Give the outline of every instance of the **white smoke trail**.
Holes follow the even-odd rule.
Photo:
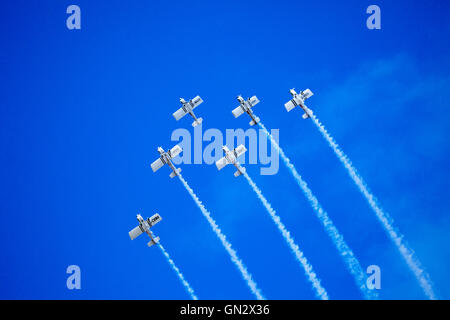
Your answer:
[[[316,274],[306,258],[303,253],[295,242],[293,238],[282,222],[280,218],[254,182],[246,172],[242,170],[244,176],[249,184],[255,192],[261,201],[273,220],[277,226],[283,237],[286,241],[294,254],[296,258],[301,265],[305,272],[309,281],[311,282],[316,294],[320,299],[324,300],[328,300],[328,295],[326,291],[322,286]]]
[[[324,211],[319,202],[310,189],[307,184],[302,178],[290,160],[269,132],[260,121],[259,125],[271,141],[271,143],[280,155],[283,161],[291,173],[298,184],[323,225],[327,233],[332,240],[348,269],[353,276],[356,283],[366,299],[377,299],[377,293],[373,290],[368,289],[366,285],[366,276],[359,262],[332,221],[329,217],[326,211]]]
[[[310,114],[311,118],[338,158],[347,170],[350,176],[360,191],[364,196],[391,239],[394,243],[405,261],[414,274],[428,298],[433,300],[438,299],[434,291],[432,282],[429,276],[422,266],[412,249],[403,238],[404,237],[394,226],[393,220],[388,213],[384,211],[378,203],[376,197],[372,194],[361,176],[357,172],[356,168],[352,164],[349,158],[342,150],[327,131],[323,125],[314,114]]]
[[[182,176],[178,173],[178,177],[197,205],[215,233],[222,243],[226,250],[229,254],[232,261],[236,266],[241,273],[244,279],[252,292],[258,300],[265,300],[265,298],[245,266],[241,260],[238,257],[236,251],[232,247],[231,243],[228,241],[215,221],[211,216],[210,212],[206,209],[193,190]]]
[[[193,300],[198,300],[198,298],[195,294],[194,291],[190,285],[185,279],[183,275],[174,262],[171,258],[167,251],[165,249],[159,241],[158,245],[160,249],[173,269],[176,273],[186,290]]]

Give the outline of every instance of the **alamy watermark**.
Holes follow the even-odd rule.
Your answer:
[[[369,30],[377,29],[381,29],[381,10],[379,6],[375,5],[371,5],[366,9],[366,13],[371,15],[367,18],[366,23],[366,25]]]
[[[224,134],[220,129],[210,128],[203,132],[202,125],[197,125],[194,129],[193,137],[189,130],[182,128],[175,129],[172,133],[171,137],[171,141],[176,142],[183,150],[179,157],[173,159],[174,165],[185,164],[206,164],[211,165],[224,156],[222,148],[225,144],[231,150],[241,144],[245,145],[248,151],[237,161],[242,164],[261,164],[260,175],[273,175],[279,172],[279,155],[276,149],[271,145],[265,132],[261,129],[248,128],[247,130],[239,129],[226,129]],[[271,133],[277,143],[279,142],[279,129],[272,129]],[[269,145],[271,146],[269,152]]]
[[[75,289],[80,290],[81,288],[81,270],[79,266],[77,265],[71,265],[67,267],[66,272],[66,273],[71,275],[66,279],[66,285],[69,290],[73,290]]]
[[[379,266],[377,265],[371,265],[367,267],[366,272],[369,276],[368,277],[366,283],[367,288],[371,290],[375,289],[380,290],[381,288],[381,270]]]
[[[71,15],[67,17],[66,21],[66,25],[69,30],[72,30],[77,29],[77,30],[81,29],[81,10],[79,6],[77,5],[69,5],[66,10],[66,13]]]

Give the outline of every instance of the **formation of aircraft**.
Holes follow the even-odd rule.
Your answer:
[[[139,225],[130,231],[129,235],[132,241],[145,232],[146,233],[147,233],[151,240],[146,244],[150,247],[154,245],[159,242],[160,238],[158,237],[153,237],[151,231],[150,233],[150,228],[152,227],[162,220],[161,216],[157,213],[151,217],[146,220],[144,220],[142,216],[138,213],[137,218]]]
[[[176,168],[172,162],[172,159],[181,153],[183,148],[176,144],[173,148],[166,152],[162,147],[157,147],[160,157],[150,165],[154,173],[166,164],[171,168],[170,178],[180,175],[181,168]],[[231,152],[227,146],[223,146],[222,149],[225,155],[216,162],[217,169],[220,170],[229,164],[233,164],[237,170],[234,174],[235,178],[241,175],[245,172],[245,168],[241,167],[237,159],[244,154],[247,150],[245,146],[241,144]],[[128,233],[132,241],[143,233],[146,232],[152,240],[148,244],[149,247],[159,242],[160,238],[158,237],[153,238],[150,228],[162,220],[160,215],[156,214],[145,220],[138,213],[137,218],[140,224]],[[182,107],[172,114],[177,121],[182,118],[188,113],[193,117],[194,121],[192,124],[193,128],[202,123],[203,119],[195,116],[193,110],[204,101],[197,95],[195,98],[187,102],[182,97],[180,100]],[[301,116],[305,119],[309,118],[312,112],[304,103],[306,99],[310,98],[313,94],[309,88],[297,94],[293,88],[289,91],[293,97],[290,101],[285,104],[285,107],[288,112],[299,105],[305,113]],[[260,102],[258,98],[254,96],[245,100],[239,95],[237,99],[240,105],[232,111],[235,118],[237,118],[245,112],[250,116],[251,120],[249,124],[253,126],[260,121],[259,117],[255,116],[252,110],[253,107]]]
[[[293,97],[290,101],[285,104],[285,107],[288,112],[290,111],[297,106],[300,106],[304,111],[305,112],[302,117],[305,119],[309,118],[312,113],[312,112],[304,103],[306,99],[310,98],[313,94],[310,89],[305,89],[307,90],[301,91],[298,95],[294,89],[290,89],[290,92]]]
[[[167,152],[166,153],[162,147],[158,147],[158,151],[160,155],[160,158],[154,161],[151,165],[153,172],[155,172],[161,168],[164,164],[166,164],[172,169],[172,173],[170,174],[170,178],[172,178],[176,176],[181,172],[181,168],[176,168],[173,164],[171,160],[179,154],[181,153],[182,149],[179,145],[175,145],[174,147]]]
[[[245,172],[245,168],[241,167],[238,161],[237,162],[237,158],[244,154],[247,150],[244,145],[241,144],[236,148],[232,151],[231,152],[227,146],[223,146],[222,148],[225,154],[225,156],[217,161],[216,165],[219,171],[220,170],[229,164],[233,164],[237,169],[237,170],[234,174],[235,178],[241,175]]]
[[[192,124],[193,128],[202,123],[203,119],[201,118],[197,118],[194,113],[193,110],[203,102],[203,101],[200,96],[196,96],[196,97],[188,102],[186,102],[183,98],[179,98],[182,105],[182,107],[175,112],[174,111],[173,116],[177,121],[184,117],[186,114],[190,114],[193,117],[194,121]]]
[[[254,96],[245,100],[239,95],[237,98],[238,102],[239,100],[240,105],[232,111],[233,114],[235,118],[237,118],[245,112],[251,117],[250,126],[252,126],[256,124],[260,121],[260,118],[255,116],[251,108],[253,107],[260,102],[258,98]]]

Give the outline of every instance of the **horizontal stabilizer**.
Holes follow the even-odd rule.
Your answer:
[[[135,239],[144,232],[142,230],[140,227],[140,226],[138,226],[136,227],[129,232],[129,235],[132,241],[133,240]]]
[[[174,178],[176,175],[180,174],[181,170],[181,168],[178,168],[170,174],[170,178]]]
[[[191,124],[193,125],[191,126],[195,127],[196,127],[196,126],[201,124],[203,120],[202,118],[199,118]]]
[[[257,124],[260,120],[260,118],[258,117],[256,117],[255,120],[253,120],[249,122],[250,126],[253,126]]]
[[[155,172],[163,166],[164,164],[161,159],[160,157],[159,159],[158,159],[151,164],[151,169],[152,167],[153,172]]]
[[[233,114],[235,118],[237,118],[244,113],[244,110],[242,106],[239,106],[233,110],[232,113]]]
[[[152,240],[147,243],[148,247],[150,247],[154,245],[155,244],[159,243],[160,239],[161,238],[157,237]]]
[[[242,169],[238,169],[234,174],[235,177],[237,177],[241,175],[245,172],[245,168],[240,168]]]

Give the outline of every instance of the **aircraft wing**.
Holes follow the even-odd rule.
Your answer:
[[[237,118],[245,112],[242,106],[240,105],[232,111],[233,114],[235,118]]]
[[[295,108],[296,104],[294,104],[293,100],[291,100],[284,105],[286,109],[288,112]]]
[[[234,149],[235,153],[236,158],[237,158],[244,154],[247,150],[245,146],[241,144],[242,145],[239,145],[235,150]]]
[[[260,102],[258,98],[255,96],[254,96],[250,98],[250,103],[252,107],[259,103]]]
[[[311,90],[309,89],[307,89],[302,92],[303,94],[304,99],[307,99],[311,97],[312,95],[313,97],[313,94]]]
[[[182,148],[178,145],[175,145],[169,152],[170,156],[172,159],[178,155],[182,152]]]
[[[191,109],[194,109],[202,103],[203,101],[200,96],[196,96],[193,100],[192,98],[193,108]]]
[[[143,233],[143,232],[140,227],[141,226],[138,226],[136,227],[129,232],[129,237],[130,235],[131,240],[133,240]]]
[[[152,227],[162,220],[161,216],[157,213],[152,216],[151,216],[149,220],[150,220],[150,227]]]
[[[173,116],[177,121],[179,120],[187,114],[187,112],[185,112],[183,108],[178,109],[175,113],[174,111]]]
[[[164,164],[161,159],[160,157],[159,159],[158,159],[151,164],[151,169],[152,167],[153,172],[155,172],[161,168]]]
[[[224,157],[222,158],[217,161],[216,160],[216,165],[218,169],[219,170],[220,170],[230,163],[226,157]]]

